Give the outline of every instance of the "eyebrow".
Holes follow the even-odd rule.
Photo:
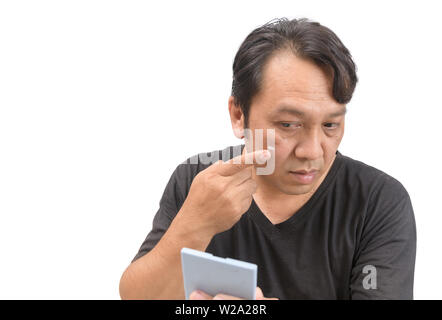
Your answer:
[[[289,114],[302,117],[305,116],[305,112],[287,105],[281,105],[280,107],[275,110],[272,114],[275,115],[283,113]],[[346,107],[345,107],[341,109],[341,110],[333,112],[327,115],[327,117],[337,117],[343,115],[345,115],[347,111]]]

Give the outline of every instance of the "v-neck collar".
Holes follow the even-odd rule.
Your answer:
[[[325,192],[330,184],[334,179],[342,164],[342,154],[338,151],[336,151],[336,156],[332,165],[327,175],[314,193],[306,203],[301,208],[289,218],[281,223],[273,224],[265,215],[258,206],[254,199],[252,197],[252,203],[247,213],[252,220],[260,227],[272,238],[279,236],[287,232],[290,232],[294,226],[307,217],[311,208]],[[244,145],[240,148],[243,149]]]

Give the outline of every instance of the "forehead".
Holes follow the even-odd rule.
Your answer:
[[[332,80],[331,73],[318,66],[312,60],[297,57],[291,51],[283,51],[275,54],[270,58],[264,66],[262,72],[262,78],[260,91],[253,100],[253,105],[265,112],[273,114],[279,110],[288,108],[280,108],[293,106],[297,109],[306,113],[310,111],[329,113],[336,112],[342,110],[346,106],[340,104],[333,98],[332,91]]]

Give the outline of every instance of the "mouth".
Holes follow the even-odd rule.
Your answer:
[[[319,170],[314,169],[312,170],[305,170],[289,171],[290,176],[297,182],[300,184],[311,184],[314,180],[319,172]]]

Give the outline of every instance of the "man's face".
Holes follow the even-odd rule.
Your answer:
[[[253,98],[249,114],[249,128],[253,131],[257,129],[264,129],[264,146],[266,146],[266,128],[273,128],[275,132],[275,170],[273,174],[258,176],[261,181],[280,192],[292,195],[297,195],[311,192],[315,186],[325,175],[333,160],[344,133],[345,105],[337,103],[333,98],[331,80],[325,72],[311,61],[299,58],[290,52],[286,51],[273,56],[264,67],[262,87],[258,95]],[[300,170],[310,171],[317,170],[313,175],[293,173]]]

